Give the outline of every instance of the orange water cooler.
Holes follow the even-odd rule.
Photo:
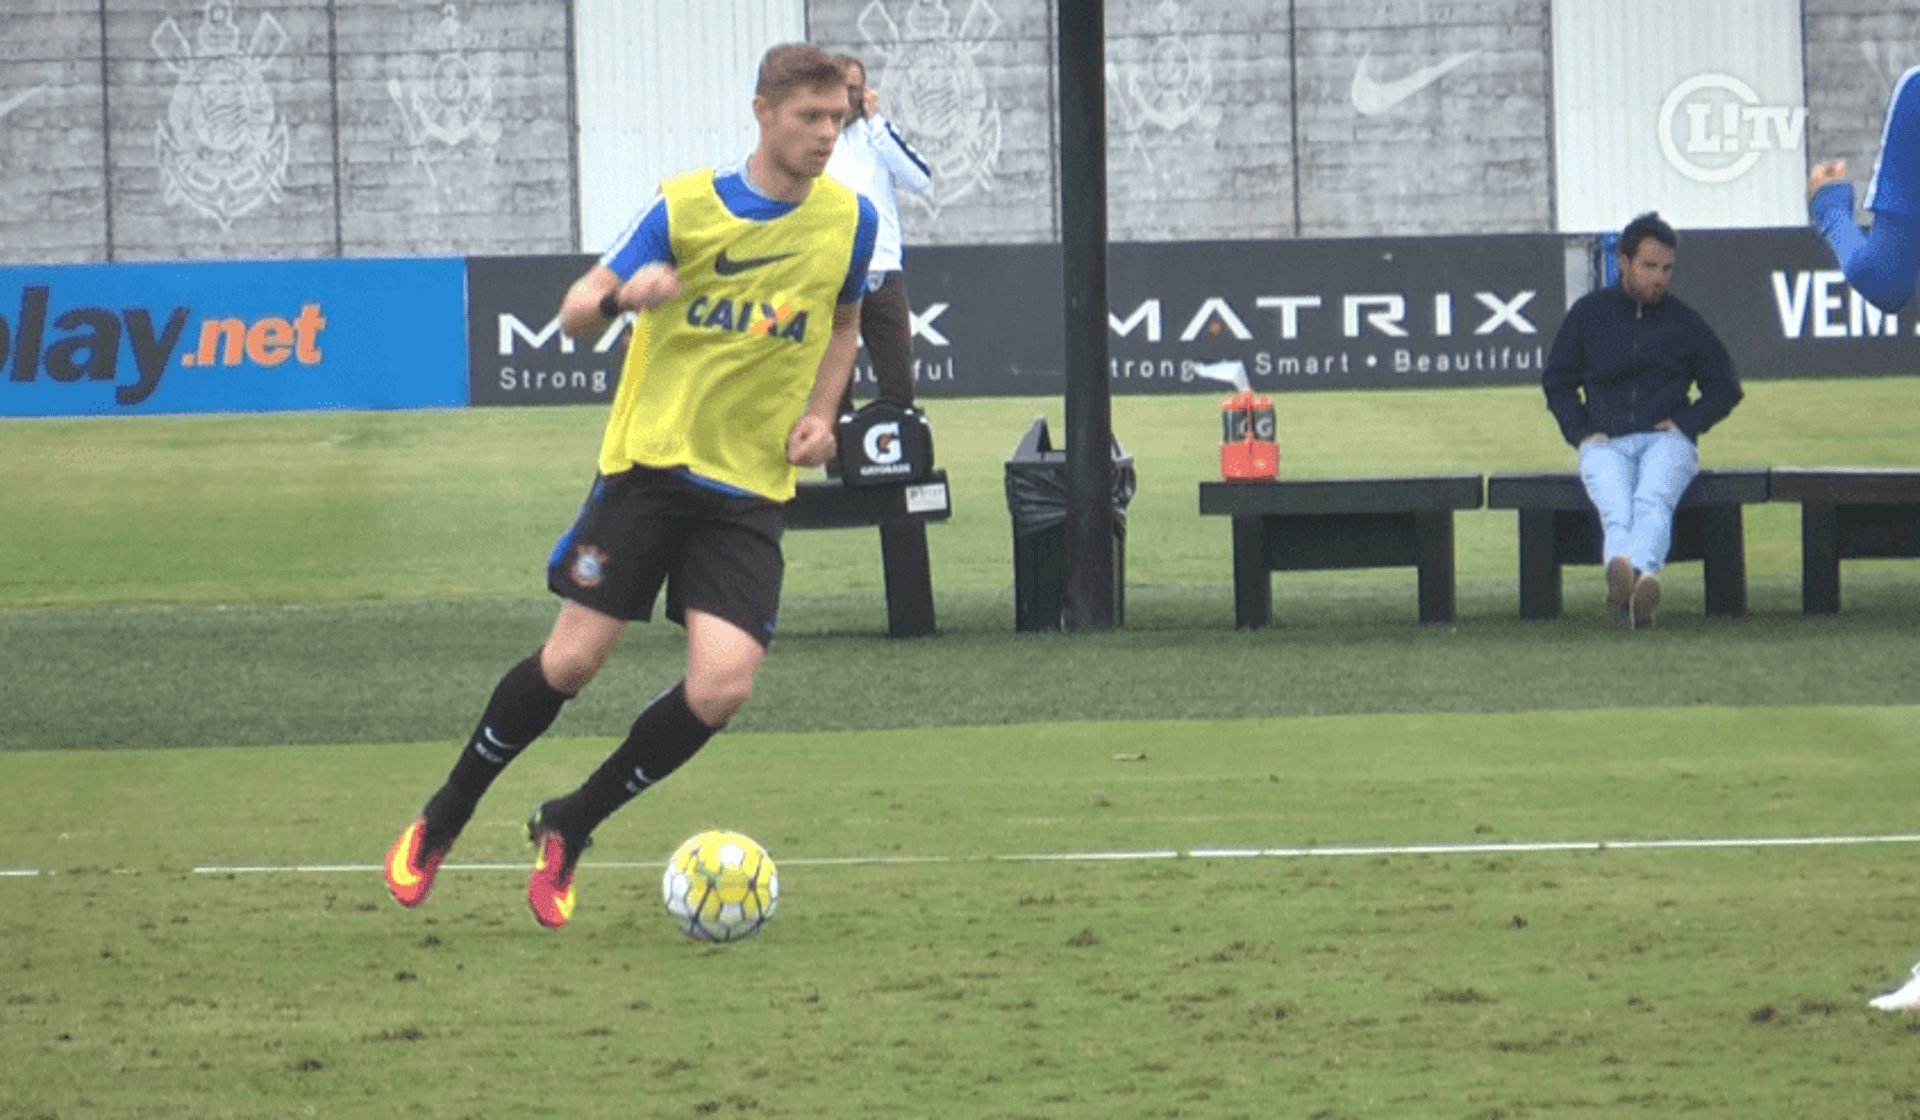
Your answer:
[[[1234,481],[1270,480],[1276,477],[1280,458],[1277,446],[1277,422],[1272,402],[1264,396],[1241,390],[1222,403],[1221,473],[1223,478]]]

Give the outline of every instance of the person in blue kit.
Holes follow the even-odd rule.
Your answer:
[[[1880,150],[1864,204],[1875,215],[1870,231],[1864,233],[1854,220],[1854,186],[1846,179],[1845,161],[1821,163],[1812,170],[1809,186],[1810,219],[1833,253],[1851,286],[1872,304],[1890,313],[1899,310],[1913,295],[1920,270],[1920,66],[1907,70],[1896,83],[1886,114]]]
[[[1581,479],[1603,522],[1607,609],[1624,627],[1641,628],[1653,623],[1661,598],[1659,575],[1670,550],[1674,509],[1698,469],[1697,439],[1731,412],[1744,395],[1727,349],[1697,312],[1668,293],[1679,238],[1655,212],[1633,218],[1618,242],[1619,283],[1585,294],[1568,310],[1543,369],[1542,382],[1547,404],[1568,443],[1577,448]]]
[[[1843,161],[1821,163],[1812,170],[1809,185],[1809,214],[1854,290],[1883,311],[1896,312],[1912,298],[1920,271],[1920,66],[1906,70],[1895,85],[1885,117],[1880,148],[1866,198],[1866,208],[1875,215],[1871,229],[1864,234],[1854,219],[1855,193]],[[1920,964],[1915,964],[1906,982],[1869,1000],[1870,1007],[1891,1012],[1920,1012]]]

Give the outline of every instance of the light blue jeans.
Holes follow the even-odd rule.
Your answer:
[[[1620,436],[1590,445],[1579,453],[1580,472],[1587,492],[1600,515],[1604,531],[1602,564],[1615,555],[1626,555],[1637,570],[1652,573],[1660,571],[1670,552],[1674,509],[1698,470],[1697,448],[1691,439],[1677,431],[1657,431]]]

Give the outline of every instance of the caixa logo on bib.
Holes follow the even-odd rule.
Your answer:
[[[1658,120],[1658,136],[1663,154],[1672,166],[1693,181],[1709,184],[1730,182],[1749,172],[1769,152],[1799,150],[1803,144],[1807,111],[1804,106],[1766,105],[1750,85],[1727,74],[1711,73],[1694,76],[1676,86],[1662,104]]]

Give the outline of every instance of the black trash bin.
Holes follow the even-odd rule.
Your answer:
[[[1066,451],[1052,449],[1046,417],[1037,417],[1005,463],[1005,484],[1013,531],[1016,631],[1025,632],[1061,629],[1067,605],[1068,550],[1067,541],[1068,468]],[[1114,617],[1116,624],[1124,623],[1126,514],[1137,484],[1133,462],[1115,438],[1112,444],[1112,511],[1115,589]]]

